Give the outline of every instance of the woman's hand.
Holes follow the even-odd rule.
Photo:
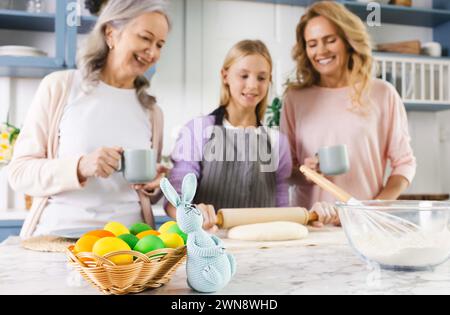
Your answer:
[[[208,232],[213,234],[217,232],[218,228],[216,224],[217,222],[217,218],[215,210],[213,205],[199,204],[195,206],[202,212],[203,218],[203,229],[204,229]]]
[[[340,221],[337,209],[331,204],[327,202],[316,202],[312,207],[309,212],[315,212],[318,216],[318,221],[312,223],[313,226],[321,228],[325,225],[330,224],[334,224],[332,225],[338,226],[340,225]]]
[[[152,193],[152,192],[160,187],[160,182],[163,177],[165,177],[168,172],[169,172],[169,168],[166,167],[158,163],[157,168],[157,175],[153,181],[143,184],[136,184],[132,187],[136,190],[140,190],[148,194]]]
[[[90,177],[97,177],[106,178],[111,175],[118,169],[121,158],[121,154],[124,150],[120,147],[102,147],[89,154],[82,156],[79,162],[77,171],[78,177],[80,182],[84,182]]]
[[[319,164],[319,160],[317,156],[313,156],[315,157],[308,157],[304,159],[304,165],[311,169],[312,170],[317,172],[320,173]],[[309,178],[305,177],[306,182],[311,183],[313,183]]]

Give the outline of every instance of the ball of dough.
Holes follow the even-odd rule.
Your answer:
[[[296,240],[305,238],[308,234],[308,229],[303,225],[293,222],[277,221],[279,222],[273,222],[253,224],[238,226],[231,228],[228,233],[228,238],[237,240],[256,241],[275,241]]]

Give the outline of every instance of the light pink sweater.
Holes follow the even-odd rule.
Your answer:
[[[77,169],[80,156],[64,159],[57,159],[58,143],[58,131],[63,112],[71,86],[74,70],[69,70],[52,73],[44,78],[41,82],[28,112],[23,127],[15,145],[13,159],[8,167],[8,177],[11,187],[15,190],[34,196],[32,208],[23,225],[20,236],[25,239],[31,237],[38,223],[49,197],[60,192],[74,190],[82,188],[77,176]],[[161,109],[155,105],[152,110],[148,111],[152,129],[152,143],[158,154],[158,162],[161,157],[163,129],[163,117]],[[140,199],[144,220],[153,226],[154,222],[151,206],[151,202],[155,202],[160,196],[160,192],[150,195],[139,192]]]
[[[391,162],[391,175],[403,175],[410,183],[415,175],[416,163],[410,144],[406,112],[400,97],[393,86],[381,80],[374,80],[370,96],[372,103],[370,111],[366,116],[353,112],[348,109],[351,105],[350,96],[351,88],[324,88],[316,86],[299,90],[289,90],[285,96],[281,122],[281,131],[288,135],[294,167],[304,163],[305,158],[314,156],[321,146],[347,144],[350,162],[350,171],[342,175],[331,177],[332,181],[358,199],[363,200],[373,199],[384,187],[383,181],[388,160]],[[308,208],[318,201],[334,202],[335,198],[315,185],[303,182],[296,186],[293,204]]]

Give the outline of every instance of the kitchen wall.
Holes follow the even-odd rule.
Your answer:
[[[151,92],[156,95],[165,115],[165,141],[164,154],[169,154],[174,143],[178,129],[192,117],[210,112],[218,103],[220,80],[219,75],[220,67],[227,50],[237,41],[244,38],[258,38],[264,40],[269,47],[275,62],[273,95],[279,95],[283,92],[282,85],[288,75],[292,72],[294,65],[289,55],[295,40],[295,27],[305,8],[300,7],[240,1],[215,0],[171,0],[171,13],[173,28],[152,82]],[[416,179],[408,191],[412,193],[437,193],[450,191],[450,166],[448,162],[450,155],[450,127],[446,126],[450,116],[448,112],[438,113],[408,112],[413,147],[418,161],[418,169]],[[35,79],[16,79],[0,78],[0,115],[4,114],[6,106],[10,105],[10,113],[13,123],[21,125],[39,81]],[[427,28],[390,25],[383,25],[379,27],[371,27],[369,30],[375,42],[385,42],[414,39],[427,42],[432,40],[432,30]],[[52,54],[55,48],[52,34],[0,30],[0,45],[12,44],[33,45]],[[0,207],[23,208],[23,197],[10,193],[10,198],[6,203],[2,192],[6,184],[0,178]],[[431,0],[415,0],[415,5],[431,8]],[[83,36],[79,37],[79,46],[83,41]]]

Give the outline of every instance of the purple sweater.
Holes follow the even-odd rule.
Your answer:
[[[197,178],[201,180],[201,165],[205,144],[210,140],[215,118],[216,117],[210,115],[197,118],[192,120],[184,126],[181,130],[173,151],[171,157],[174,166],[170,173],[169,179],[174,188],[180,193],[183,177],[189,173],[193,173]],[[273,148],[278,148],[279,154],[278,165],[276,169],[276,204],[278,207],[289,206],[288,184],[286,180],[291,175],[292,165],[291,155],[287,139],[283,134],[272,130],[271,141],[279,145]],[[167,200],[165,200],[164,206],[166,209]]]

